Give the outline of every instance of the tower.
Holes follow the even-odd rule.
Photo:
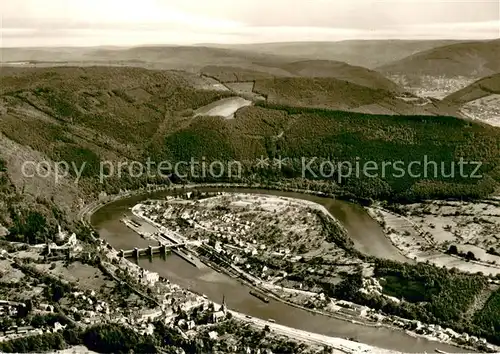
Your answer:
[[[222,304],[222,305],[219,311],[221,311],[225,313],[223,314],[227,314],[227,310],[225,300],[225,296],[223,293]]]

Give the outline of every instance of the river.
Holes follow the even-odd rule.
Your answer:
[[[228,307],[239,312],[263,319],[273,318],[277,323],[291,327],[330,336],[355,338],[361,342],[378,347],[406,352],[433,352],[436,348],[447,352],[460,353],[471,352],[453,346],[411,336],[402,331],[383,327],[370,327],[312,313],[271,299],[267,304],[249,294],[250,289],[237,280],[206,267],[200,269],[192,266],[177,256],[171,255],[165,260],[155,257],[152,261],[147,258],[140,258],[139,263],[142,267],[158,273],[172,282],[206,295],[212,301],[220,303],[224,295]],[[387,239],[379,225],[358,205],[323,197],[300,193],[234,188],[199,188],[203,191],[218,191],[269,194],[312,200],[325,206],[347,229],[357,248],[369,254],[395,259],[402,257]],[[94,213],[91,218],[92,224],[102,238],[109,242],[115,249],[129,249],[135,247],[147,247],[149,243],[119,221],[125,215],[131,215],[130,208],[145,198],[160,198],[169,192],[160,192],[155,194],[131,197],[108,204]]]

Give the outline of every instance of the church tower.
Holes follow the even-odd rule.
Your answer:
[[[225,296],[223,293],[222,305],[219,311],[225,312],[223,313],[226,314],[227,314],[227,309],[225,301]]]

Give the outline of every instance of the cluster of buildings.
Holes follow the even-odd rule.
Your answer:
[[[19,307],[20,306],[25,306],[25,304],[23,303],[16,302],[4,300],[0,300],[0,316],[8,316],[12,317],[17,315]]]
[[[444,342],[448,342],[450,341],[467,344],[472,346],[476,346],[480,344],[487,346],[489,345],[486,340],[482,338],[478,338],[474,336],[470,336],[466,333],[458,333],[449,328],[442,328],[441,326],[432,324],[426,324],[419,321],[413,321],[400,318],[390,318],[381,314],[375,313],[368,308],[356,304],[346,303],[346,307],[350,310],[342,310],[342,312],[357,315],[366,316],[377,321],[389,321],[394,325],[403,328],[412,327],[417,334],[430,336]],[[401,300],[391,296],[382,293],[382,287],[376,278],[365,278],[363,281],[363,287],[359,290],[366,294],[376,294],[384,297],[396,303],[402,302]]]
[[[3,332],[0,332],[0,342],[11,340],[22,337],[27,336],[36,335],[40,335],[44,333],[44,331],[43,330],[39,328],[35,328],[31,326],[13,326],[7,330]],[[49,331],[46,332],[50,332],[50,329]]]
[[[400,303],[401,300],[395,297],[390,296],[382,293],[383,288],[382,286],[377,279],[378,278],[371,277],[369,278],[363,278],[363,287],[359,291],[367,295],[372,294],[385,297],[385,298],[394,302],[395,303]],[[383,278],[380,279],[383,280]]]
[[[488,349],[495,350],[494,346],[487,343],[487,341],[483,338],[479,338],[475,336],[468,335],[467,333],[458,333],[453,330],[449,328],[444,328],[438,325],[430,324],[424,324],[419,321],[412,321],[412,324],[416,327],[415,331],[417,334],[428,335],[438,339],[439,340],[445,342],[452,341],[460,343],[464,343],[471,346],[476,346],[481,345],[487,347]]]
[[[55,322],[53,327],[47,328],[36,328],[30,325],[13,325],[2,332],[0,332],[0,342],[27,336],[38,335],[45,333],[55,333],[64,329],[66,325],[62,326],[59,322]],[[0,316],[4,318],[12,317],[13,318],[17,316],[19,311],[23,308],[26,308],[26,304],[12,301],[0,300]],[[51,305],[41,303],[32,309],[32,311],[41,314],[46,313],[50,313],[54,311],[54,307]],[[25,323],[23,320],[21,323]]]
[[[89,325],[97,323],[101,320],[103,316],[109,317],[112,312],[112,308],[107,302],[100,300],[96,297],[96,293],[92,289],[92,291],[88,293],[82,292],[75,292],[71,293],[71,297],[78,303],[70,308],[70,312],[75,315],[75,314],[79,314],[83,323]]]

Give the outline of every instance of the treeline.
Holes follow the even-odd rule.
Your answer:
[[[151,336],[143,336],[124,326],[110,324],[94,326],[84,330],[79,329],[75,327],[68,327],[61,332],[57,333],[47,333],[40,335],[29,336],[2,342],[0,344],[0,351],[7,353],[18,353],[41,352],[66,349],[69,346],[84,345],[90,350],[102,353],[128,353],[132,351],[136,353],[157,353],[156,345],[159,344],[155,337]]]
[[[29,208],[18,204],[12,203],[9,207],[9,234],[6,240],[14,242],[22,242],[30,244],[36,244],[55,241],[58,230],[58,225],[64,227],[69,225],[65,214],[58,209],[53,203],[38,199],[35,205],[30,205]]]
[[[224,353],[234,352],[232,348],[224,341],[215,341],[209,338],[208,331],[202,331],[195,339],[185,339],[177,330],[167,327],[162,321],[154,322],[155,329],[152,335],[141,335],[126,326],[115,324],[105,324],[93,326],[87,329],[82,329],[70,326],[58,333],[48,333],[41,335],[29,336],[8,341],[0,342],[0,351],[7,353],[22,353],[37,352],[66,349],[71,346],[82,345],[93,351],[100,353],[176,353],[180,349],[187,353],[199,354],[216,351]],[[215,329],[220,335],[229,334],[235,336],[239,348],[247,346],[254,348],[270,348],[273,352],[284,353],[299,353],[306,349],[306,345],[302,345],[286,340],[280,340],[267,336],[269,329],[265,329],[261,331],[253,329],[249,326],[242,326],[232,320],[217,325]]]
[[[416,116],[394,116],[374,115],[321,109],[292,107],[258,103],[259,106],[275,111],[286,112],[291,122],[282,139],[276,141],[276,147],[281,156],[288,157],[289,161],[303,157],[318,157],[311,169],[318,176],[321,159],[336,162],[349,162],[354,168],[357,162],[361,167],[369,160],[377,164],[376,177],[369,176],[365,178],[354,173],[349,177],[339,178],[337,170],[330,179],[357,194],[362,194],[380,199],[394,197],[405,200],[411,200],[428,198],[465,197],[477,198],[491,193],[499,181],[500,129],[482,125],[452,117]],[[478,162],[482,164],[475,174],[484,178],[471,178],[476,165],[468,162]],[[403,176],[392,164],[399,161],[405,170]],[[301,173],[301,162],[296,160],[291,168]],[[462,173],[459,166],[460,158],[465,162]],[[411,175],[407,170],[412,162],[419,163],[412,165]],[[316,178],[310,172],[308,178]],[[390,163],[382,170],[384,163]],[[247,114],[254,114],[249,109]]]
[[[478,327],[478,331],[482,336],[495,343],[500,344],[500,290],[496,290],[489,298],[486,303],[484,307],[474,315],[473,323]]]
[[[44,216],[37,212],[31,211],[24,211],[11,213],[13,226],[9,230],[8,240],[15,242],[25,242],[30,244],[34,244],[46,242],[47,239],[52,239],[51,235],[56,232],[56,228],[50,228]]]
[[[287,182],[291,179],[302,178],[335,185],[344,192],[360,198],[409,202],[423,199],[446,198],[480,198],[491,193],[500,183],[500,129],[450,117],[373,115],[325,109],[295,107],[261,102],[238,111],[235,119],[223,120],[218,117],[190,117],[180,114],[186,110],[192,110],[229,95],[223,92],[194,89],[181,74],[129,69],[114,69],[84,68],[74,72],[70,70],[40,70],[31,74],[40,81],[36,85],[29,74],[5,78],[6,84],[12,87],[11,100],[28,100],[38,108],[64,119],[63,124],[29,120],[9,114],[0,123],[0,131],[19,144],[27,145],[56,161],[63,160],[81,167],[85,162],[84,179],[79,182],[79,189],[94,197],[102,190],[109,192],[138,188],[148,183],[166,183],[164,178],[131,177],[126,171],[120,178],[109,178],[103,186],[99,180],[99,165],[102,160],[116,161],[133,160],[145,163],[150,156],[156,161],[168,160],[173,164],[179,161],[201,160],[204,156],[207,161],[247,161],[240,180],[260,182],[271,181]],[[377,164],[376,176],[355,173],[345,176],[346,168],[339,168],[337,162],[347,162],[354,166],[371,162]],[[287,158],[283,168],[256,168],[256,161],[262,156],[269,158],[271,166],[275,157]],[[461,157],[467,162],[481,162],[481,168],[475,172],[475,165],[464,165],[464,175],[475,173],[483,177],[478,179],[460,176],[458,163]],[[412,162],[422,162],[425,157],[438,165],[429,165],[427,177],[422,165],[414,165],[411,175],[407,170]],[[322,173],[321,162],[333,162],[335,170],[330,174]],[[222,177],[191,178],[199,181],[223,181],[227,174],[223,172]],[[392,165],[381,168],[388,163],[401,162],[405,170],[402,176]],[[303,158],[319,158],[305,172]],[[121,79],[136,83],[135,87],[118,85]],[[455,177],[447,177],[452,168],[454,163]],[[295,90],[294,80],[289,80],[290,90]]]
[[[394,297],[400,301],[395,301],[376,294],[365,294],[358,291],[363,285],[361,272],[346,276],[342,282],[336,285],[326,283],[320,284],[328,296],[351,301],[381,311],[386,314],[426,323],[437,324],[454,330],[460,333],[465,333],[485,338],[491,343],[500,344],[500,323],[498,314],[500,310],[500,291],[493,293],[483,309],[472,316],[467,315],[469,309],[479,294],[487,288],[488,284],[487,278],[480,274],[464,274],[452,269],[440,268],[425,263],[411,264],[404,264],[386,260],[376,260],[374,274],[381,284],[385,295]]]
[[[321,229],[325,236],[326,241],[333,243],[351,255],[361,259],[365,258],[363,254],[355,250],[353,240],[348,236],[346,231],[341,224],[333,220],[322,212],[317,210],[313,210],[313,214],[317,216],[321,224]]]
[[[404,304],[415,304],[414,310],[424,312],[432,320],[427,322],[448,324],[462,320],[463,316],[474,300],[487,286],[487,278],[482,275],[472,275],[420,263],[413,265],[381,260],[376,260],[375,277],[386,279],[383,283],[384,292],[399,299],[405,299]]]
[[[56,350],[61,350],[67,347],[64,337],[58,333],[45,333],[47,334],[29,336],[12,340],[0,342],[0,351],[7,353],[27,353],[44,352]]]

